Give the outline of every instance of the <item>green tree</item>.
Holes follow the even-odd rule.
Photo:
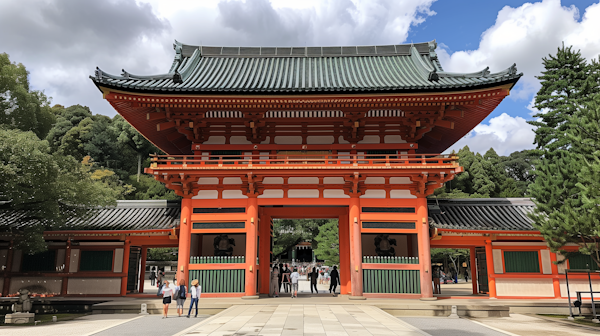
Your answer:
[[[45,96],[43,92],[30,90],[29,83],[28,73],[25,67],[21,64],[11,63],[9,56],[5,53],[0,53],[0,125],[6,125],[7,127],[19,129],[23,131],[32,131],[39,137],[45,137],[55,120],[54,115],[51,111],[49,104],[50,99]]]
[[[147,260],[158,261],[176,261],[177,259],[178,248],[149,248],[147,254]]]
[[[128,183],[135,188],[135,192],[125,196],[126,199],[149,200],[155,199],[168,200],[180,200],[181,198],[172,190],[167,189],[164,184],[155,180],[152,176],[146,175],[141,175],[138,180],[137,175],[131,175],[129,178]]]
[[[282,254],[287,252],[298,243],[306,241],[312,243],[312,248],[316,249],[316,243],[314,239],[319,233],[319,227],[327,222],[329,220],[321,219],[275,219],[273,228],[274,234],[273,256],[276,258]]]
[[[319,227],[319,234],[313,239],[316,243],[316,249],[314,249],[315,257],[319,259],[324,260],[329,264],[339,264],[339,237],[338,220],[330,220]]]
[[[124,118],[117,114],[113,120],[113,124],[117,132],[118,136],[117,140],[119,145],[128,149],[136,153],[137,157],[137,171],[136,178],[137,182],[140,182],[143,158],[146,158],[151,152],[159,152],[159,150],[127,122]]]
[[[542,87],[536,97],[536,107],[544,112],[536,115],[540,120],[535,122],[537,147],[542,151],[542,158],[534,163],[535,182],[530,185],[529,192],[537,206],[531,217],[552,250],[559,251],[568,243],[575,243],[579,245],[579,251],[585,254],[590,254],[600,266],[598,255],[598,218],[595,209],[598,205],[594,189],[595,166],[598,156],[597,147],[599,143],[597,135],[598,99],[597,94],[599,90],[598,75],[598,62],[587,63],[580,53],[564,47],[559,49],[557,55],[543,60],[546,70],[541,77]]]
[[[479,153],[476,156],[476,161],[474,161],[470,168],[470,171],[473,178],[472,182],[473,184],[473,193],[476,194],[481,195],[484,197],[489,197],[495,192],[496,186],[488,174],[490,170],[490,166]]]
[[[507,179],[507,175],[503,164],[502,163],[502,159],[496,152],[492,147],[483,155],[483,165],[486,170],[490,180],[494,183],[494,190],[490,194],[491,197],[498,197],[502,192],[502,188],[505,184]]]
[[[6,203],[8,210],[22,211],[26,214],[19,219],[24,225],[13,225],[17,248],[31,254],[42,251],[46,249],[42,233],[45,229],[59,229],[64,225],[67,218],[74,215],[84,215],[89,207],[115,204],[116,193],[113,188],[99,179],[95,179],[92,172],[72,157],[52,153],[47,141],[40,140],[34,133],[0,128],[0,196]]]

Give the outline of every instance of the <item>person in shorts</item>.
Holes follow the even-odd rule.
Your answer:
[[[183,308],[187,295],[187,287],[185,286],[185,282],[182,278],[179,282],[179,287],[177,287],[175,295],[176,299],[176,306],[179,317],[181,317],[183,313],[184,307]]]
[[[299,273],[297,272],[297,268],[294,268],[293,271],[290,276],[291,281],[292,285],[292,291],[291,289],[292,298],[296,297],[297,298],[298,287]]]
[[[169,285],[169,284],[168,280],[165,280],[163,286],[162,284],[163,304],[163,318],[167,318],[169,304],[170,304],[174,293],[172,288]]]

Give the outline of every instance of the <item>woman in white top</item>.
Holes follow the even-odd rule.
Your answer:
[[[197,279],[193,279],[191,285],[191,301],[187,317],[188,319],[192,310],[193,305],[195,304],[195,317],[197,317],[198,313],[198,302],[201,292],[201,286],[199,286],[199,282]]]
[[[174,290],[169,286],[169,281],[165,280],[162,288],[163,298],[163,318],[167,318],[169,304],[171,303],[172,298],[174,294]]]

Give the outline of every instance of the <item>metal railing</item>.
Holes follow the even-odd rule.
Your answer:
[[[195,155],[185,156],[151,155],[151,169],[238,169],[246,167],[272,169],[296,167],[319,168],[328,168],[335,169],[357,167],[387,167],[411,169],[433,166],[444,168],[451,168],[458,167],[458,157],[454,155],[428,154],[393,154],[389,155],[377,154],[315,155],[311,154],[303,155],[245,155]]]

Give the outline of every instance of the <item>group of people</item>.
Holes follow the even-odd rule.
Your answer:
[[[448,273],[445,273],[442,268],[438,266],[434,266],[432,269],[433,293],[434,294],[441,294],[441,283],[458,283],[458,273],[456,272],[448,271]],[[464,276],[465,282],[468,282],[469,274],[467,269],[464,269]]]
[[[164,270],[159,269],[156,267],[152,266],[150,269],[150,273],[149,278],[151,282],[151,286],[155,286],[155,285],[160,288],[162,285],[164,279],[165,281],[165,274]]]
[[[298,282],[300,275],[297,268],[295,266],[292,271],[287,264],[280,264],[278,265],[274,265],[271,272],[269,296],[278,298],[283,284],[284,293],[288,293],[288,286],[290,286],[291,297],[293,298],[297,297],[298,287]],[[314,266],[311,272],[306,273],[308,282],[310,280],[310,285],[311,293],[319,294],[317,287],[317,281],[322,284],[323,279],[325,276]],[[330,276],[331,282],[329,288],[329,292],[335,295],[338,284],[340,284],[339,272],[337,270],[337,266],[334,266],[331,274],[327,273],[327,280]]]
[[[169,305],[174,297],[176,300],[176,305],[178,316],[181,317],[184,312],[184,304],[187,297],[188,289],[185,285],[185,281],[183,279],[179,281],[179,286],[170,286],[169,280],[165,280],[163,284],[159,286],[159,291],[158,295],[163,295],[163,318],[167,318]],[[194,279],[191,283],[190,293],[191,295],[191,301],[187,316],[188,319],[195,304],[195,318],[198,314],[198,302],[201,292],[201,287],[198,280]]]

